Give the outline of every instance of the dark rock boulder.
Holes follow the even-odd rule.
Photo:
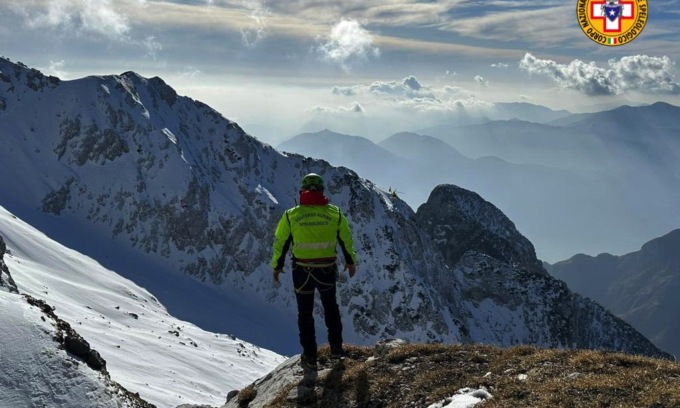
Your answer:
[[[67,352],[81,359],[91,368],[97,371],[106,372],[106,362],[97,351],[91,348],[89,343],[72,328],[69,323],[59,318],[54,312],[54,308],[49,305],[44,301],[33,297],[29,295],[24,295],[28,303],[40,308],[43,312],[55,321],[57,330],[55,338],[64,348]]]

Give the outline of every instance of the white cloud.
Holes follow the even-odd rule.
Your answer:
[[[480,75],[476,75],[474,78],[475,82],[476,82],[482,86],[486,87],[489,86],[490,82]]]
[[[361,104],[355,101],[350,105],[349,110],[350,112],[359,113],[365,113],[365,110]]]
[[[509,64],[500,62],[498,63],[492,63],[490,66],[494,68],[508,68],[509,66]]]
[[[42,68],[38,68],[43,74],[57,77],[61,79],[68,79],[68,73],[62,69],[65,67],[65,60],[55,61],[50,60],[48,67]]]
[[[162,45],[158,42],[155,36],[149,36],[142,42],[146,50],[146,56],[156,61],[158,52],[163,49]]]
[[[527,101],[532,99],[532,97],[527,95],[521,94],[519,96],[520,100]]]
[[[350,104],[346,106],[331,107],[323,106],[317,106],[307,109],[308,112],[325,114],[352,113],[359,114],[363,114],[366,112],[362,105],[359,102],[355,101]]]
[[[203,75],[202,71],[192,66],[187,66],[178,74],[180,78],[187,79],[191,79],[199,77],[199,76]]]
[[[59,0],[20,2],[13,0],[14,4],[10,4],[12,10],[23,19],[25,26],[36,31],[42,31],[66,37],[86,38],[96,40],[103,39],[122,43],[143,49],[146,57],[156,60],[159,52],[164,48],[155,36],[142,34],[134,35],[130,17],[137,18],[147,13],[150,3],[146,0],[131,0],[123,1],[103,0]]]
[[[362,92],[365,88],[364,86],[360,85],[357,85],[353,86],[334,86],[332,89],[332,93],[337,95],[352,96],[357,95],[357,94]]]
[[[335,86],[332,90],[333,94],[348,96],[352,96],[362,94],[371,94],[389,98],[428,98],[433,99],[435,97],[430,88],[421,84],[415,76],[411,75],[404,78],[400,81],[376,81],[369,85]]]
[[[491,109],[493,104],[479,99],[471,92],[461,87],[446,85],[441,88],[433,88],[420,82],[415,76],[411,75],[399,81],[376,81],[368,85],[335,86],[332,90],[333,94],[346,96],[359,97],[364,102],[371,104],[373,112],[391,112],[386,114],[391,115],[398,111],[398,115],[402,115],[406,112],[430,115],[439,115],[448,112],[459,112],[463,110],[472,110],[479,111]],[[482,83],[489,83],[479,75],[476,79]]]
[[[442,83],[441,86],[433,86],[411,75],[396,81],[376,81],[366,84],[357,84],[346,86],[337,86],[332,88],[334,94],[352,98],[356,102],[338,107],[318,106],[308,109],[306,113],[312,113],[314,127],[319,129],[327,128],[344,133],[364,136],[376,141],[399,131],[418,129],[445,124],[461,124],[478,123],[492,116],[496,105],[476,97],[472,92],[463,88]]]
[[[428,87],[424,86],[412,75],[402,79],[400,82],[395,81],[387,82],[377,81],[373,83],[368,87],[368,91],[375,94],[381,95],[402,96],[408,98],[429,98],[433,100],[434,96]]]
[[[346,72],[354,61],[367,59],[371,56],[378,57],[380,54],[379,48],[373,45],[374,41],[373,36],[370,32],[362,27],[358,21],[354,20],[347,20],[343,19],[333,27],[329,36],[324,43],[317,47],[317,50],[321,55],[323,59],[339,64]]]
[[[243,7],[251,11],[249,16],[252,21],[251,27],[245,28],[241,28],[241,36],[243,45],[248,48],[254,48],[263,40],[268,36],[269,32],[267,27],[268,19],[271,15],[270,11],[260,3],[256,1],[243,1]]]
[[[655,57],[644,55],[626,56],[618,60],[612,59],[608,61],[609,68],[600,68],[593,62],[587,63],[577,59],[572,61],[568,64],[560,64],[555,61],[537,58],[528,52],[520,62],[520,68],[531,74],[546,75],[555,81],[561,89],[578,91],[587,95],[618,95],[631,91],[654,94],[680,94],[680,85],[673,81],[672,71],[675,63],[666,56],[660,57]]]
[[[474,110],[478,111],[491,109],[493,104],[479,99],[472,93],[462,88],[448,85],[444,86],[440,89],[435,89],[420,82],[415,76],[411,75],[399,81],[376,81],[368,85],[354,85],[342,87],[337,86],[333,88],[332,93],[339,95],[360,97],[362,101],[371,104],[373,112],[381,112],[386,115],[402,115],[406,112],[430,115],[434,114],[439,115],[448,112],[458,112],[462,110]],[[489,82],[479,77],[484,83]]]
[[[473,95],[472,96],[460,95],[460,98],[445,99],[441,100],[437,99],[416,99],[404,101],[400,103],[403,108],[407,108],[410,111],[425,114],[437,114],[439,115],[454,112],[461,112],[465,111],[478,113],[493,109],[494,104],[477,98]],[[430,120],[436,119],[441,120],[441,116],[427,118]],[[421,117],[422,121],[426,117]]]
[[[130,31],[130,27],[127,18],[115,10],[110,0],[51,0],[45,10],[35,12],[27,11],[27,23],[29,27],[36,29],[60,29],[66,32],[72,32],[98,35],[115,40],[125,39]]]
[[[448,86],[444,86],[443,90],[445,95],[449,96],[453,95],[457,95],[463,92],[463,88],[450,86],[446,85]]]

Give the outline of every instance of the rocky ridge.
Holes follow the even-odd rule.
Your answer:
[[[263,408],[314,407],[335,408],[382,407],[391,408],[416,407],[439,408],[449,406],[460,406],[507,407],[526,407],[531,408],[589,406],[617,406],[629,408],[644,406],[670,408],[680,404],[680,363],[623,354],[588,350],[560,350],[521,346],[502,348],[485,345],[413,345],[403,341],[395,340],[378,343],[373,347],[348,347],[349,357],[340,361],[328,359],[328,348],[321,349],[319,371],[302,370],[297,356],[286,361],[269,374],[237,392],[230,393],[227,402],[221,408]],[[187,404],[177,408],[211,408]]]

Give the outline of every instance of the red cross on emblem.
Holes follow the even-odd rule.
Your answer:
[[[621,14],[613,21],[606,17],[605,12],[605,7],[608,3],[604,1],[595,1],[591,2],[590,17],[591,20],[603,20],[603,33],[621,33],[621,20],[630,20],[634,18],[634,1],[619,1],[621,8]]]

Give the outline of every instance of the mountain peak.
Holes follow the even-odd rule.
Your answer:
[[[469,160],[451,145],[440,139],[428,135],[411,132],[398,132],[377,144],[398,156],[416,158],[414,157],[423,158],[429,163],[437,162],[437,160],[444,160],[448,162],[457,162]]]
[[[659,257],[664,257],[677,256],[678,250],[680,247],[680,229],[676,229],[663,236],[655,239],[654,239],[644,244],[641,249],[641,253],[648,255],[655,253]]]
[[[53,76],[46,76],[40,71],[34,68],[30,68],[20,62],[15,63],[6,58],[0,57],[0,84],[5,83],[14,84],[15,82],[20,83],[25,83],[27,87],[35,91],[39,91],[47,87],[55,88],[62,81],[58,78]],[[4,109],[0,104],[0,111]],[[9,89],[14,89],[11,85]],[[0,98],[1,103],[3,98]]]
[[[416,214],[419,224],[429,231],[446,257],[448,265],[453,266],[468,251],[473,250],[487,255],[512,265],[517,265],[541,273],[545,272],[540,262],[536,257],[535,250],[531,242],[518,232],[513,222],[501,211],[476,193],[454,185],[444,184],[434,188],[426,202],[418,208]]]
[[[122,77],[141,80],[145,80],[148,79],[139,74],[134,71],[126,71],[121,74]]]

